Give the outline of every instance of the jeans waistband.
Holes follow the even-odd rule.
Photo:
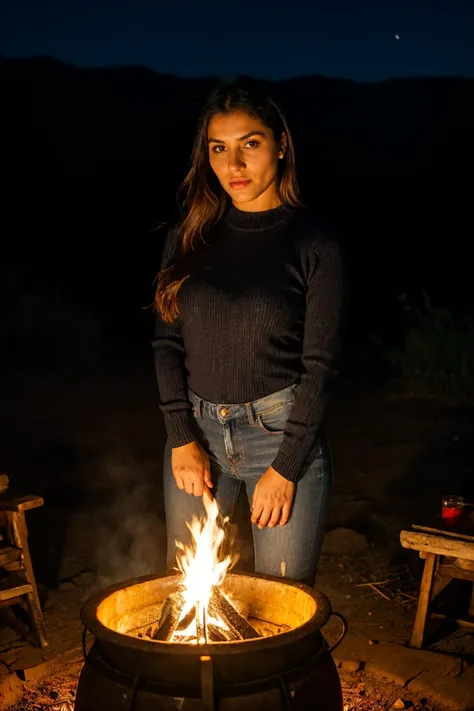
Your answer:
[[[296,396],[298,385],[299,384],[295,383],[281,390],[259,399],[250,402],[239,404],[213,403],[200,397],[189,388],[188,393],[189,399],[193,406],[195,417],[203,419],[211,419],[219,422],[224,423],[232,419],[242,418],[246,419],[251,423],[255,422],[256,418],[275,409],[288,404],[292,404]]]

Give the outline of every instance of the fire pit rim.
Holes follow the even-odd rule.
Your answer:
[[[316,610],[309,620],[290,630],[268,637],[259,637],[254,639],[198,645],[185,643],[174,643],[144,639],[114,631],[100,621],[97,612],[100,604],[110,596],[123,589],[158,579],[167,580],[180,577],[180,575],[158,576],[154,573],[120,582],[93,593],[81,608],[80,619],[87,631],[91,632],[97,639],[129,649],[158,653],[166,650],[167,654],[189,655],[200,657],[204,655],[240,654],[248,647],[263,644],[269,649],[290,641],[296,641],[322,629],[332,614],[330,602],[324,594],[301,583],[282,578],[260,574],[235,571],[228,574],[230,576],[251,577],[287,585],[303,591],[313,599],[316,605]]]

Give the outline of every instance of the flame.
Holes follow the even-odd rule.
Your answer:
[[[195,607],[200,629],[205,630],[206,624],[211,623],[222,628],[223,622],[209,616],[208,607],[213,587],[221,585],[229,568],[235,561],[235,557],[229,554],[222,556],[222,549],[226,536],[226,531],[224,527],[228,522],[228,518],[222,519],[222,526],[218,522],[219,510],[216,500],[204,494],[203,499],[206,515],[201,521],[195,517],[187,525],[192,535],[193,543],[189,548],[177,541],[176,544],[182,553],[178,555],[178,564],[183,576],[181,585],[183,589],[182,595],[185,601],[181,616],[181,621]],[[205,636],[198,634],[198,625],[195,617],[185,630],[175,631],[170,641],[191,640],[198,645],[206,642]]]

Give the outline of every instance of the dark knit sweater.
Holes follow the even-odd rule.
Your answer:
[[[314,218],[305,211],[282,206],[265,212],[245,212],[232,207],[226,216],[211,232],[199,249],[188,258],[191,275],[179,290],[178,301],[180,316],[178,322],[168,326],[157,316],[154,346],[161,408],[172,447],[178,447],[197,439],[194,419],[188,396],[188,386],[203,399],[225,405],[251,402],[298,382],[299,386],[281,446],[272,466],[287,479],[295,481],[317,437],[328,398],[328,386],[334,373],[334,364],[339,348],[343,288],[342,263],[338,242],[332,237],[321,233]],[[176,233],[171,231],[164,249],[163,267],[171,262],[176,249]]]

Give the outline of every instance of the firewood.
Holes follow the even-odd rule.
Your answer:
[[[224,623],[225,629],[213,623],[208,623],[205,630],[201,621],[201,617],[198,610],[199,606],[195,606],[181,619],[185,602],[183,597],[184,587],[180,586],[177,591],[169,595],[163,606],[158,626],[152,637],[155,641],[169,641],[176,630],[184,631],[194,619],[196,623],[196,635],[198,640],[207,638],[207,642],[235,641],[239,640],[257,638],[261,636],[235,608],[218,587],[214,587],[208,607],[207,618],[219,619]],[[153,630],[147,630],[148,635]]]
[[[210,643],[215,642],[224,642],[235,641],[241,638],[236,635],[230,628],[225,629],[211,623],[208,626],[208,639]]]
[[[179,623],[176,629],[178,631],[184,631],[191,623],[194,619],[196,614],[196,609],[194,605],[193,607],[188,613]]]
[[[207,630],[204,629],[204,625],[201,618],[202,610],[201,606],[198,602],[195,607],[195,616],[196,634],[196,638],[198,645],[201,640],[206,643],[207,640]]]
[[[237,634],[237,638],[247,639],[257,638],[261,636],[255,630],[247,621],[233,606],[218,587],[214,587],[209,604],[209,612],[211,616],[217,619],[220,617],[226,626],[228,626],[233,633]]]
[[[169,640],[175,631],[180,621],[185,601],[182,594],[184,588],[180,587],[176,592],[169,595],[163,606],[158,629],[153,638],[158,641],[169,641]]]
[[[141,638],[154,639],[154,636],[158,629],[158,621],[156,621],[148,626],[145,630],[142,629],[138,631],[136,637]],[[131,634],[130,631],[129,634]]]

